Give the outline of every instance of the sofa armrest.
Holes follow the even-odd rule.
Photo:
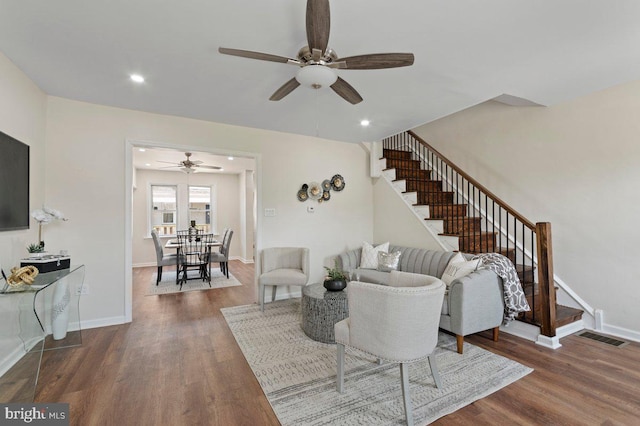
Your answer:
[[[449,331],[463,336],[496,327],[502,323],[504,312],[504,307],[502,285],[502,279],[496,275],[493,271],[482,269],[473,272],[467,276],[456,279],[451,283],[448,296],[450,323]]]

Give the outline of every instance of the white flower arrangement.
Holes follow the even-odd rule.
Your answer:
[[[40,250],[42,251],[44,247],[44,242],[42,239],[42,226],[51,222],[55,220],[67,221],[63,213],[57,210],[45,206],[41,209],[36,209],[31,212],[31,216],[38,222],[39,226],[39,232],[38,237]],[[34,245],[30,245],[29,250],[31,251]]]

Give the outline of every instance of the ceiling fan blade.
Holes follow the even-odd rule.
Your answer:
[[[217,170],[221,170],[223,168],[219,166],[216,166],[202,165],[198,165],[194,167],[209,169]]]
[[[287,63],[290,61],[298,62],[295,59],[259,52],[227,48],[220,47],[218,50],[220,53],[230,55],[260,60],[276,62],[283,63]]]
[[[170,164],[177,166],[181,163],[179,162],[172,162],[166,161],[156,160],[156,162]]]
[[[294,77],[283,85],[273,93],[269,100],[276,101],[280,100],[297,88],[301,84]]]
[[[336,93],[344,99],[352,104],[357,104],[363,100],[359,93],[348,83],[339,76],[336,82],[330,86],[334,91]]]
[[[346,69],[380,69],[401,67],[413,65],[414,61],[414,55],[411,53],[381,53],[377,54],[368,54],[341,58],[337,61],[346,62]]]
[[[327,48],[330,30],[330,15],[329,0],[307,0],[306,21],[306,30],[309,50],[317,49],[324,53]]]

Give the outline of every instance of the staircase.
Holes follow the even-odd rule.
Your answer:
[[[418,216],[423,218],[425,226],[435,234],[446,249],[473,254],[495,252],[509,258],[515,267],[532,310],[518,316],[520,321],[539,326],[543,335],[553,337],[557,328],[582,319],[582,310],[556,304],[551,251],[550,224],[530,222],[465,173],[412,132],[406,132],[383,140],[382,170],[384,176],[412,207]]]

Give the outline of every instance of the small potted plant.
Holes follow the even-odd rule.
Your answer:
[[[38,244],[31,244],[27,246],[27,249],[30,254],[32,254],[32,257],[35,257],[44,253],[44,245],[40,243],[36,243]]]
[[[327,275],[325,278],[323,285],[328,291],[342,291],[347,285],[347,277],[343,271],[339,269],[336,260],[334,264],[334,268],[324,267],[327,271]]]

